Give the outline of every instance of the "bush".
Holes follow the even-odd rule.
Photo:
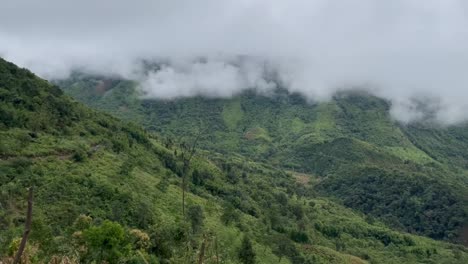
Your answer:
[[[241,263],[246,264],[252,264],[256,263],[256,255],[253,249],[252,243],[248,237],[244,237],[242,241],[241,246],[239,249],[238,254],[239,260],[240,258]]]
[[[73,160],[77,162],[81,162],[85,161],[88,157],[86,151],[80,148],[75,150],[72,156]]]
[[[97,260],[97,263],[101,263],[105,261],[111,264],[114,263],[118,263],[121,258],[126,256],[129,252],[130,246],[125,237],[125,232],[122,226],[118,223],[106,220],[101,226],[94,226],[84,230],[83,237],[88,250],[87,255],[84,259]]]
[[[290,238],[294,241],[298,243],[307,243],[309,242],[309,238],[307,234],[305,232],[293,230],[293,231],[290,232]]]

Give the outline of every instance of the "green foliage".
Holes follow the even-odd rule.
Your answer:
[[[93,92],[96,87],[87,85],[94,77],[76,76],[60,83],[65,90],[87,104],[111,112],[119,117],[133,119],[145,117],[141,123],[148,128],[169,137],[188,137],[196,131],[207,131],[200,140],[203,148],[223,153],[238,153],[258,161],[293,170],[306,172],[325,177],[325,181],[332,180],[330,184],[339,184],[346,187],[346,172],[359,170],[363,167],[368,168],[378,167],[388,171],[398,170],[402,177],[408,177],[414,174],[425,175],[445,188],[449,197],[456,199],[457,208],[463,212],[437,206],[433,213],[448,216],[439,224],[447,229],[440,232],[437,221],[416,221],[424,216],[424,210],[417,210],[418,215],[409,220],[406,215],[392,211],[398,205],[388,203],[381,209],[388,213],[383,214],[375,210],[365,210],[357,203],[347,203],[347,205],[378,217],[397,228],[441,239],[454,239],[464,223],[468,222],[468,207],[458,208],[459,204],[467,204],[468,188],[454,186],[468,186],[468,181],[465,175],[468,137],[466,126],[442,128],[427,123],[410,125],[397,124],[389,115],[390,103],[362,92],[338,93],[331,102],[315,104],[308,102],[300,96],[278,88],[273,95],[265,96],[250,90],[231,99],[185,98],[171,101],[153,100],[132,101],[131,105],[125,97],[104,96]],[[124,94],[131,98],[138,93],[133,82],[121,81],[113,87],[109,86],[108,92]],[[240,175],[235,171],[231,171],[226,175],[229,183],[238,183]],[[345,192],[331,192],[343,201],[353,199],[349,194],[352,190]],[[198,170],[192,179],[197,186],[203,182]],[[433,201],[430,197],[415,197],[410,193],[407,199],[418,200]],[[380,200],[367,195],[368,204],[382,204]],[[359,192],[365,192],[365,185],[353,185],[353,189],[360,188]],[[121,105],[130,105],[122,112]],[[394,180],[395,184],[404,184]],[[398,185],[395,189],[405,187]],[[424,225],[419,228],[415,225]]]
[[[221,221],[226,225],[228,225],[232,223],[236,223],[239,222],[240,218],[240,214],[236,209],[231,203],[228,203],[223,207],[224,209],[221,216]]]
[[[125,236],[125,232],[122,226],[117,223],[105,220],[100,226],[93,226],[83,231],[83,238],[87,249],[87,253],[84,259],[95,260],[99,262],[117,263],[129,253],[130,245]]]
[[[253,248],[252,243],[248,237],[244,237],[238,252],[238,256],[241,263],[246,264],[252,264],[256,263],[256,255]]]
[[[280,236],[279,235],[276,239],[276,247],[273,249],[276,255],[279,256],[279,260],[280,262],[282,257],[288,257],[293,259],[299,256],[301,256],[300,255],[295,246],[291,241],[284,237]]]
[[[76,230],[84,230],[90,228],[92,224],[92,219],[90,216],[84,215],[82,214],[81,216],[80,214],[73,224],[73,228]]]
[[[84,148],[85,147],[81,146],[75,150],[72,156],[73,160],[75,160],[77,162],[81,162],[85,161],[88,157],[87,153]]]
[[[200,171],[197,169],[195,169],[192,173],[192,181],[194,185],[202,186],[203,185],[209,180],[213,180],[213,176],[207,171]]]
[[[168,260],[172,258],[174,245],[174,239],[176,238],[175,233],[174,227],[166,226],[160,226],[158,227],[152,227],[149,234],[151,243],[149,250],[150,253],[157,255],[160,259],[164,260]]]
[[[309,242],[310,241],[308,236],[307,233],[300,231],[294,230],[290,232],[290,238],[295,242],[304,244]]]
[[[192,205],[187,208],[187,217],[191,224],[192,232],[196,234],[197,233],[201,230],[203,226],[204,216],[202,207],[198,205]]]
[[[456,194],[450,192],[448,186],[442,184],[438,181],[424,175],[406,175],[401,172],[389,172],[376,168],[366,168],[360,170],[348,171],[345,177],[333,178],[321,185],[325,192],[331,193],[343,199],[345,205],[358,209],[364,212],[379,216],[391,225],[407,229],[412,232],[426,235],[437,239],[448,238],[455,238],[457,229],[463,222],[466,217],[461,200]]]
[[[238,123],[242,120],[243,114],[241,103],[238,99],[237,101],[234,101],[229,104],[225,105],[222,112],[223,121],[224,121],[226,126],[231,130],[235,130],[237,127]]]

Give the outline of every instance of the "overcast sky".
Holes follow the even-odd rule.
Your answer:
[[[413,99],[428,100],[437,111],[438,120],[448,124],[468,120],[468,0],[395,0],[387,1],[365,0],[178,0],[161,1],[157,0],[128,1],[118,0],[66,0],[16,1],[0,0],[0,56],[32,70],[46,78],[63,78],[75,67],[106,74],[116,74],[129,78],[138,79],[149,96],[163,98],[198,95],[230,96],[244,89],[256,87],[265,91],[275,86],[265,76],[265,70],[274,70],[288,89],[302,93],[312,100],[327,100],[337,90],[361,86],[393,102],[392,114],[398,119],[406,122],[418,118],[421,114],[414,107]],[[169,62],[161,71],[142,76],[139,72],[138,59],[164,58]],[[237,55],[245,55],[252,59],[239,60]],[[194,60],[201,57],[207,60]]]

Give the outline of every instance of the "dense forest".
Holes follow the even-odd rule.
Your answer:
[[[395,229],[440,239],[468,243],[461,235],[468,224],[468,181],[466,165],[468,130],[465,124],[443,128],[429,118],[417,123],[404,124],[396,122],[389,114],[391,103],[361,91],[337,93],[330,102],[310,102],[300,95],[281,88],[270,94],[249,90],[233,98],[223,99],[197,97],[162,100],[148,98],[140,92],[136,82],[75,73],[71,78],[56,82],[70,95],[90,106],[113,114],[123,119],[136,121],[151,131],[175,140],[202,132],[200,140],[202,148],[224,154],[232,153],[285,170],[309,174],[315,183],[315,191],[321,195],[337,199],[344,205],[377,218]]]
[[[331,103],[309,104],[301,96],[278,91],[277,96],[267,97],[251,92],[229,100],[196,98],[167,101],[141,99],[136,91],[134,82],[79,76],[53,84],[39,78],[27,70],[0,59],[0,254],[2,263],[10,263],[19,247],[26,219],[28,187],[34,189],[34,199],[31,231],[21,263],[345,263],[468,263],[468,249],[460,244],[460,230],[466,222],[466,180],[464,162],[464,133],[462,128],[435,130],[421,125],[404,127],[393,123],[386,114],[387,102],[365,95],[354,96],[340,95]],[[64,93],[60,87],[78,100],[73,99]],[[99,109],[91,109],[82,102]]]

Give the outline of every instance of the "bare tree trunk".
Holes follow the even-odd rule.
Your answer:
[[[189,146],[188,150],[183,152],[182,155],[183,161],[182,182],[182,213],[184,220],[185,218],[185,202],[186,182],[186,178],[189,171],[190,164],[191,160],[195,154],[197,145],[202,133],[200,130],[198,134],[196,137],[193,142],[191,146]]]
[[[148,262],[140,250],[137,250],[137,251],[139,255],[145,263],[146,264],[150,264]]]
[[[205,252],[206,245],[207,239],[205,234],[204,237],[201,247],[200,252],[198,263],[199,264],[203,264],[203,263]]]
[[[215,248],[216,260],[216,264],[219,264],[219,260],[218,249],[217,237],[215,237]]]
[[[185,173],[186,175],[185,169],[182,176],[182,212],[184,222],[185,220],[185,191],[186,187],[185,184],[186,186],[185,180],[186,178]]]
[[[33,187],[29,187],[28,201],[28,205],[26,219],[25,225],[25,229],[23,235],[17,254],[16,254],[14,259],[13,264],[17,264],[20,263],[21,257],[25,248],[27,240],[31,230],[32,215],[33,199]]]

